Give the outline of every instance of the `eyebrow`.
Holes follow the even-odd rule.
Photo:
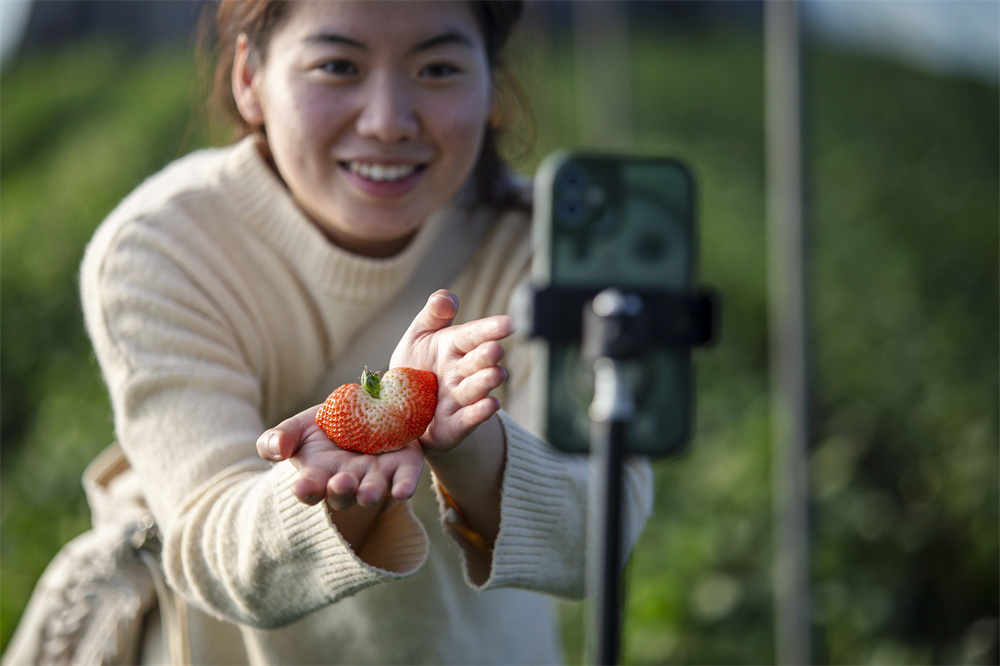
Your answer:
[[[470,48],[474,48],[474,41],[463,31],[456,29],[450,29],[440,34],[418,43],[410,50],[415,53],[426,51],[443,45],[456,44]],[[368,47],[364,42],[334,32],[322,32],[308,36],[304,41],[308,43],[321,43],[342,45],[367,51]]]
[[[367,46],[362,42],[339,34],[327,32],[323,32],[308,36],[303,41],[307,43],[324,43],[344,45],[360,49],[367,49]]]
[[[418,52],[429,50],[438,46],[450,44],[457,44],[469,48],[474,48],[474,41],[465,33],[456,29],[451,29],[439,35],[419,43],[411,51]]]

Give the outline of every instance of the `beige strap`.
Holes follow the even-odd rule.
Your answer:
[[[160,611],[165,648],[169,663],[178,666],[189,666],[191,662],[188,636],[187,605],[167,584],[158,558],[148,551],[140,549],[138,555],[150,572],[155,588]]]

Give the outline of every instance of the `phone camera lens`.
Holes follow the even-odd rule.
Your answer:
[[[587,171],[580,165],[573,163],[569,163],[562,167],[557,175],[554,185],[555,190],[561,197],[575,201],[583,201],[590,185],[591,179]]]
[[[593,189],[591,176],[584,167],[574,162],[566,163],[559,171],[554,182],[555,206],[555,216],[557,221],[566,228],[577,230],[581,229],[586,225],[591,206],[588,194]]]
[[[557,221],[564,226],[573,229],[581,229],[585,224],[587,219],[588,209],[584,202],[562,198],[558,201],[555,213]]]

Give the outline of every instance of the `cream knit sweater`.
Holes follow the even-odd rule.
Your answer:
[[[192,657],[196,663],[554,663],[561,659],[549,595],[577,598],[583,594],[588,465],[584,459],[557,454],[524,427],[528,365],[525,340],[509,341],[506,364],[510,377],[500,396],[506,408],[499,415],[508,451],[502,490],[502,526],[491,557],[474,552],[452,531],[431,479],[424,478],[413,500],[381,515],[361,552],[354,553],[334,528],[323,505],[309,507],[297,501],[289,490],[298,473],[289,462],[273,464],[258,458],[254,443],[263,430],[320,401],[333,388],[322,381],[367,320],[392,300],[436,243],[449,242],[448,225],[460,223],[461,211],[451,208],[432,218],[400,255],[383,261],[352,255],[331,244],[300,212],[249,139],[230,148],[199,151],[170,165],[127,197],[101,226],[88,247],[81,274],[86,323],[110,393],[117,434],[164,535],[163,563],[171,586],[188,604]],[[530,252],[527,215],[501,214],[468,264],[447,287],[459,294],[461,321],[508,311],[511,293],[527,274]],[[651,507],[651,475],[645,462],[629,465],[627,505],[633,518],[629,543],[633,542]]]

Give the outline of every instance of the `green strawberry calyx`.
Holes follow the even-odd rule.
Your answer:
[[[361,377],[361,385],[372,398],[377,399],[380,397],[380,389],[381,383],[378,372],[370,372],[367,367],[365,367]]]

